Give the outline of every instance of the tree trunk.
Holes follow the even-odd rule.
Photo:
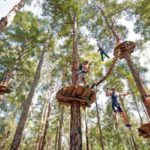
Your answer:
[[[58,135],[59,129],[59,125],[57,124],[56,132],[55,141],[55,150],[57,150],[58,144]],[[58,122],[59,124],[59,121]]]
[[[9,26],[12,22],[14,18],[16,15],[24,5],[26,0],[22,0],[12,8],[7,15],[8,16],[3,17],[0,21],[0,33],[4,31],[5,28]]]
[[[38,150],[44,150],[45,143],[46,143],[45,139],[47,134],[47,131],[49,123],[50,109],[51,111],[50,106],[50,102],[48,102],[47,107],[46,116],[43,129],[42,135],[41,138],[42,136],[41,140],[40,149]]]
[[[146,97],[148,94],[144,86],[144,84],[143,84],[138,72],[137,71],[133,64],[131,60],[129,52],[128,54],[127,52],[124,56],[125,60],[126,60],[132,74],[138,89],[140,93],[143,100],[145,106],[147,110],[149,116],[150,118],[150,106],[148,106],[146,101]]]
[[[46,48],[44,47],[42,52],[40,58],[35,74],[34,78],[30,91],[26,100],[24,103],[23,109],[18,125],[16,130],[15,133],[13,140],[11,144],[11,146],[10,150],[18,150],[21,140],[22,134],[24,129],[25,123],[26,122],[29,110],[31,104],[35,89],[38,83],[40,76],[40,74],[44,58],[44,55],[46,51]]]
[[[70,135],[71,133],[70,138],[70,150],[82,150],[82,138],[81,134],[82,136],[81,129],[81,117],[80,108],[80,104],[77,102],[73,102],[71,108],[71,130]]]
[[[45,145],[45,138],[47,133],[46,133],[48,126],[49,121],[50,109],[50,103],[47,99],[47,101],[44,107],[42,117],[39,131],[37,140],[36,149],[37,150],[43,150]]]
[[[71,114],[70,131],[71,129],[70,134],[70,150],[82,150],[82,140],[81,123],[81,118],[80,107],[80,103],[76,101],[73,101],[71,104]],[[75,15],[74,14],[73,21],[73,45],[72,62],[73,60],[72,65],[72,84],[75,85],[77,81],[78,75],[77,77],[77,73],[79,62],[78,53],[77,36],[77,19]]]
[[[101,123],[100,118],[98,108],[97,100],[95,100],[96,107],[97,115],[97,119],[98,123],[97,121],[98,124],[100,137],[100,143],[102,150],[106,149],[104,147],[103,137],[102,132],[101,125],[100,121]]]
[[[4,137],[1,143],[0,144],[0,150],[4,150],[7,139],[9,137],[10,133],[10,131],[7,131],[7,132]]]
[[[60,114],[61,112],[60,116],[59,127],[59,131],[58,144],[58,150],[61,150],[61,146],[62,140],[61,142],[62,137],[61,139],[62,133],[62,128],[64,117],[64,108],[65,107],[61,106],[61,109]]]
[[[42,114],[41,122],[40,125],[37,139],[36,146],[35,150],[38,150],[40,146],[41,133],[43,128],[44,118],[45,116],[47,103],[45,103]]]
[[[131,129],[129,127],[131,137],[132,143],[133,141],[134,149],[137,150],[138,150],[138,147],[136,143]]]
[[[144,113],[145,113],[148,123],[150,120],[150,119],[148,115],[148,113],[145,108],[143,102],[141,102],[141,105]]]
[[[132,97],[137,110],[140,120],[140,124],[142,125],[143,124],[143,120],[141,115],[140,112],[137,101],[136,102],[136,98],[131,86],[129,80],[128,82],[129,88],[132,93]]]
[[[89,142],[88,133],[88,129],[87,118],[86,111],[85,113],[85,121],[86,133],[86,150],[89,150]]]

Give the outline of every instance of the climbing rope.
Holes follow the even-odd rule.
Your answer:
[[[116,48],[119,46],[115,47],[115,56],[112,61],[112,63],[105,76],[96,83],[94,83],[91,87],[92,90],[95,86],[97,86],[101,83],[106,80],[106,79],[112,72],[115,66],[115,64],[116,64],[119,57],[119,52],[120,52],[119,48]],[[102,6],[98,6],[97,4],[97,6],[100,10],[103,17],[105,21],[107,26],[112,33],[116,40],[117,41],[120,39],[113,25],[111,25],[107,19],[107,17],[106,17],[104,12],[102,8]]]
[[[102,77],[97,83],[93,83],[91,87],[92,90],[95,86],[97,86],[101,83],[106,80],[106,79],[112,72],[115,66],[115,64],[116,64],[119,57],[119,49],[116,49],[116,54],[112,61],[112,63],[105,76]]]

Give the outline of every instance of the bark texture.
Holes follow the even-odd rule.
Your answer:
[[[58,144],[58,150],[61,150],[62,137],[61,139],[62,135],[62,129],[64,117],[64,107],[63,106],[61,107],[60,116],[59,127],[59,131]]]
[[[40,58],[35,74],[33,82],[31,86],[31,88],[27,98],[25,102],[24,103],[23,110],[21,114],[20,120],[19,120],[17,128],[15,132],[15,134],[13,138],[13,141],[12,141],[10,150],[18,150],[21,140],[22,135],[24,128],[27,118],[29,110],[32,100],[35,90],[36,87],[38,83],[40,76],[40,74],[44,58],[45,50],[46,52],[45,48],[44,48],[41,54]]]
[[[82,140],[81,123],[81,118],[80,107],[80,103],[76,101],[73,101],[71,105],[71,114],[70,131],[70,150],[82,150]],[[79,63],[78,52],[77,33],[77,20],[76,15],[74,15],[73,20],[73,44],[72,61],[72,84],[75,85],[77,81],[78,75],[77,77],[77,72]]]
[[[47,134],[48,124],[49,124],[50,110],[51,110],[50,108],[50,104],[49,100],[46,104],[45,109],[43,111],[41,122],[40,128],[37,140],[36,149],[37,150],[44,150],[45,145],[46,141],[45,139]]]
[[[81,117],[80,108],[80,104],[78,102],[74,102],[72,103],[71,112],[71,119],[72,117],[71,121],[71,125],[70,140],[70,150],[82,150],[82,138],[81,134],[82,136],[81,129]]]
[[[105,150],[104,145],[103,137],[102,133],[101,124],[99,113],[98,108],[97,100],[95,100],[96,107],[97,115],[97,119],[98,123],[97,121],[99,130],[100,138],[100,143],[102,150]]]
[[[142,98],[147,111],[150,118],[150,107],[148,103],[146,101],[146,97],[148,94],[142,81],[139,74],[136,69],[132,61],[131,62],[130,54],[129,53],[125,53],[124,57],[127,62],[128,65],[133,76],[135,82]]]

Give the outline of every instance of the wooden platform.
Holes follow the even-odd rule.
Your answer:
[[[143,124],[139,129],[138,127],[139,135],[144,137],[145,138],[150,138],[150,122]]]
[[[78,86],[76,89],[75,86],[67,86],[63,88],[57,92],[56,97],[59,103],[63,103],[64,104],[69,105],[74,101],[79,101],[81,106],[86,107],[90,107],[91,104],[95,101],[96,97],[96,95],[94,91],[88,87]]]
[[[0,94],[9,93],[11,92],[11,89],[8,87],[1,85],[0,86]]]
[[[123,42],[116,47],[114,51],[114,55],[115,57],[118,53],[119,50],[119,57],[120,59],[124,58],[125,51],[126,52],[132,53],[133,52],[135,47],[135,43],[131,41],[127,41]]]

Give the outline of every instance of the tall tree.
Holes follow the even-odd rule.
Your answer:
[[[81,21],[80,18],[81,9],[80,6],[83,5],[84,2],[77,3],[77,1],[71,0],[72,1],[67,0],[64,4],[64,1],[53,1],[45,0],[44,7],[46,16],[47,14],[48,16],[48,11],[52,11],[51,12],[55,18],[53,16],[53,18],[55,21],[56,29],[59,30],[60,34],[63,31],[67,31],[65,35],[65,36],[69,36],[69,33],[72,32],[73,49],[72,52],[72,76],[71,74],[72,81],[72,85],[75,85],[77,81],[77,71],[79,63],[78,48],[78,22]],[[70,150],[81,149],[82,149],[82,142],[81,123],[81,118],[80,107],[80,103],[76,101],[73,101],[71,104],[71,112],[70,135]],[[47,8],[50,7],[52,8]],[[57,24],[56,22],[57,20]]]
[[[61,149],[62,145],[62,129],[64,117],[64,106],[59,106],[61,107],[60,110],[61,108],[60,113],[59,126],[59,130],[58,143],[58,150],[61,150],[62,148]]]
[[[44,150],[44,147],[46,143],[45,139],[46,137],[48,126],[49,122],[50,110],[50,101],[48,101],[47,106],[45,117],[43,128],[41,135],[40,134],[41,137],[39,143],[40,141],[40,145],[38,149],[36,150]]]
[[[18,123],[17,129],[16,129],[14,137],[12,142],[11,147],[11,148],[9,149],[14,150],[18,149],[20,144],[22,135],[26,120],[27,120],[27,118],[29,110],[31,104],[35,89],[38,83],[40,76],[40,71],[41,71],[44,58],[44,55],[46,51],[46,47],[44,47],[41,53],[41,54],[37,68],[35,74],[34,78],[30,91],[26,100],[24,103],[23,109],[20,119]]]
[[[104,143],[104,141],[102,131],[101,123],[99,110],[97,100],[95,102],[96,106],[97,118],[97,122],[99,130],[100,146],[101,145],[102,150],[105,150]]]

